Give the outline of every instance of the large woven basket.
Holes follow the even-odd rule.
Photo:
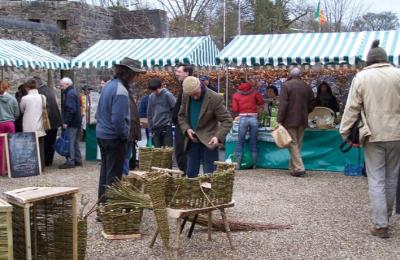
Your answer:
[[[139,150],[139,170],[144,171],[150,171],[153,166],[155,167],[171,169],[172,167],[172,158],[174,150],[170,147],[160,148],[155,148],[141,147]]]
[[[139,148],[139,170],[144,171],[148,171],[151,169],[153,161],[153,148],[144,147],[140,147],[142,148]]]
[[[128,235],[135,234],[139,233],[140,226],[143,213],[143,210],[130,207],[126,207],[114,205],[106,205],[99,207],[98,212],[102,222],[103,229],[105,234],[110,235]]]

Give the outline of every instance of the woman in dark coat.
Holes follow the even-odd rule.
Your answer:
[[[318,87],[317,91],[317,95],[316,99],[315,106],[325,107],[329,108],[335,112],[339,112],[339,107],[338,102],[336,98],[333,94],[331,88],[327,82],[322,82]]]

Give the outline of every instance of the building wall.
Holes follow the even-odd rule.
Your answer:
[[[99,40],[110,39],[143,38],[153,37],[155,38],[167,36],[168,29],[166,12],[158,10],[128,11],[124,9],[111,9],[95,6],[88,5],[80,2],[58,1],[0,1],[0,17],[10,19],[16,21],[12,26],[8,23],[0,24],[0,34],[1,38],[16,39],[26,40],[31,42],[32,38],[39,46],[63,55],[72,57],[76,56],[91,46]],[[28,24],[35,32],[33,36],[27,30],[26,25],[22,26],[21,24]],[[12,29],[12,33],[8,33],[4,30]]]

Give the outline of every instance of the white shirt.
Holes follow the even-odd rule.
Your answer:
[[[43,98],[44,106],[46,106],[46,97],[39,94],[37,89],[33,89],[28,91],[28,95],[22,97],[20,105],[20,109],[23,114],[23,132],[37,132],[39,138],[46,135],[43,125],[42,116],[43,109],[42,108],[43,104],[42,103],[42,96]]]

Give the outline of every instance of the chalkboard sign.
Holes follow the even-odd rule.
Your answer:
[[[8,149],[7,153],[9,168],[9,177],[26,177],[39,175],[41,172],[40,159],[38,141],[36,133],[32,132],[28,132],[26,133],[19,133],[9,134],[6,136]]]

